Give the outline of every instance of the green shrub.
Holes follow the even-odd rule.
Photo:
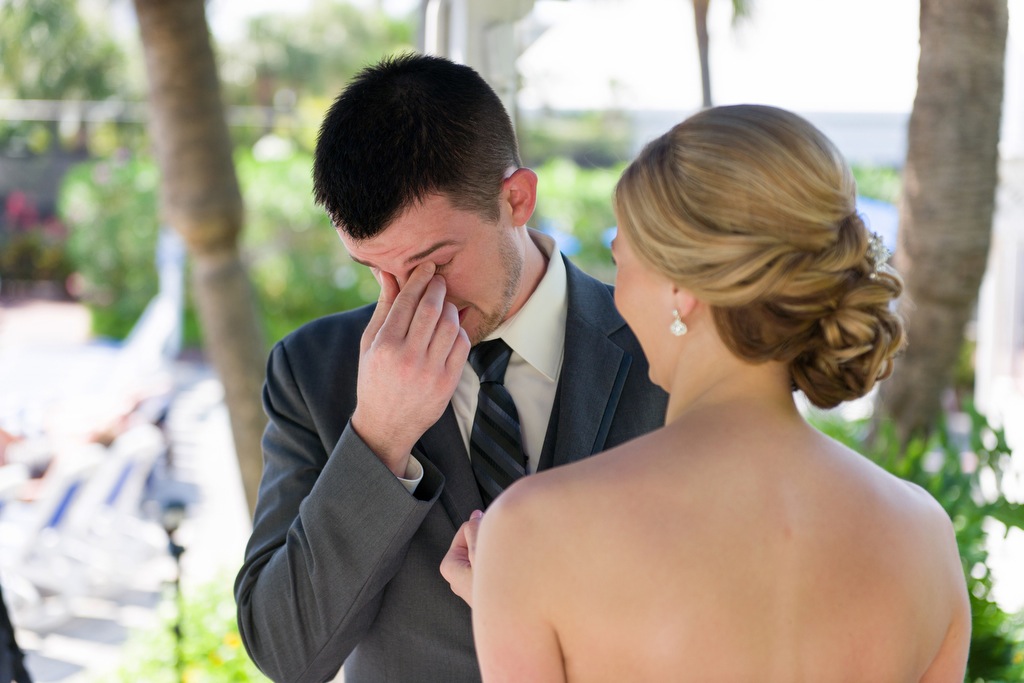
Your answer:
[[[243,190],[246,210],[246,224],[243,236],[243,254],[249,266],[269,341],[275,341],[302,324],[322,315],[353,308],[377,300],[378,286],[369,269],[351,261],[323,210],[313,202],[311,187],[312,156],[304,153],[296,154],[282,160],[258,161],[248,152],[236,154],[236,167]]]
[[[68,252],[77,274],[77,295],[91,308],[93,332],[99,336],[121,339],[128,333],[158,288],[155,261],[155,248],[158,230],[157,198],[159,174],[149,159],[113,158],[73,167],[64,178],[57,208],[69,229]]]
[[[852,170],[857,182],[859,195],[894,204],[898,202],[901,189],[902,178],[900,169],[889,167],[879,167],[853,166]]]
[[[246,221],[241,244],[243,258],[247,263],[270,343],[305,322],[328,313],[345,310],[376,299],[377,285],[368,270],[351,262],[322,211],[311,201],[311,156],[302,153],[280,161],[256,161],[248,151],[237,154],[236,166],[246,206]],[[158,288],[154,256],[158,228],[158,171],[150,158],[129,158],[98,161],[78,166],[69,173],[62,188],[58,207],[70,230],[69,253],[80,281],[82,300],[90,306],[95,334],[121,340],[131,329]],[[199,346],[200,339],[194,306],[189,296],[185,314],[185,346]]]
[[[65,280],[71,272],[72,264],[66,250],[63,235],[56,234],[40,225],[27,230],[11,231],[0,230],[0,279],[43,281],[59,282],[63,288]]]
[[[619,111],[594,111],[581,113],[560,114],[540,112],[521,116],[519,135],[521,154],[524,164],[532,168],[555,159],[567,159],[580,166],[587,168],[601,168],[620,165],[630,158],[633,133],[630,119]]]
[[[811,419],[821,430],[867,455],[893,474],[919,485],[932,494],[948,513],[953,523],[967,582],[972,612],[972,638],[966,681],[973,683],[1007,683],[1024,680],[1024,612],[1008,614],[992,599],[993,579],[989,565],[988,542],[992,527],[1024,529],[1024,505],[1008,501],[1002,491],[1003,472],[1010,464],[1011,453],[1002,431],[992,427],[969,403],[964,416],[968,424],[955,429],[945,422],[927,439],[917,439],[900,449],[892,423],[883,424],[869,446],[866,441],[869,425],[867,420],[844,422],[833,417],[816,417]]]
[[[615,185],[626,165],[621,164],[608,168],[582,168],[570,159],[552,158],[535,169],[539,177],[537,209],[531,224],[558,237],[563,249],[576,265],[599,279],[610,282],[614,277],[614,269],[607,244],[609,236],[607,232],[617,224],[612,205],[612,196]]]
[[[159,623],[152,628],[132,633],[125,645],[119,667],[114,673],[104,672],[95,683],[178,683],[240,683],[269,681],[258,670],[249,658],[241,641],[237,625],[234,599],[231,593],[232,578],[225,576],[207,584],[184,590],[182,598],[181,619],[181,662],[178,661],[178,650],[174,631],[178,618],[178,609],[170,590],[159,608]],[[179,664],[183,675],[177,676]]]

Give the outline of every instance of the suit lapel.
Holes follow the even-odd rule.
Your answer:
[[[566,352],[560,376],[556,414],[552,417],[557,420],[555,432],[549,431],[549,439],[553,437],[551,448],[550,465],[561,465],[577,460],[602,450],[631,360],[620,348],[592,329],[581,325],[569,325],[566,331]]]
[[[424,457],[436,466],[446,478],[441,497],[441,501],[453,523],[457,527],[467,520],[474,509],[483,509],[483,504],[475,477],[471,468],[468,455],[450,402],[443,415],[421,438],[414,450],[416,457]]]
[[[566,260],[569,302],[566,326],[565,349],[555,405],[541,460],[541,469],[578,460],[604,449],[606,439],[632,359],[630,355],[609,339],[609,335],[622,327],[624,322],[615,310],[610,290],[607,286],[584,275]]]

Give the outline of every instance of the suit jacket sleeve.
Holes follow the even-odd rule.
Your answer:
[[[329,380],[336,362],[320,357],[322,375],[298,383],[286,339],[271,351],[263,398],[269,421],[263,439],[264,467],[252,533],[235,587],[240,632],[248,652],[262,671],[275,681],[318,681],[331,679],[374,620],[386,585],[398,570],[411,539],[440,494],[443,479],[430,462],[424,462],[424,478],[415,494],[411,496],[346,422],[354,404],[356,359],[349,357],[346,387]],[[323,425],[332,419],[344,428],[332,444],[333,433]],[[319,354],[295,352],[297,363]],[[335,348],[335,357],[345,355]]]

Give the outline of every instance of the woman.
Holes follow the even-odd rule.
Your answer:
[[[946,513],[926,492],[890,474],[806,424],[793,400],[793,388],[824,409],[862,396],[892,371],[893,356],[903,345],[903,328],[890,306],[903,285],[884,264],[885,252],[855,212],[855,181],[836,147],[808,122],[791,113],[759,105],[702,110],[650,144],[625,172],[616,189],[616,304],[644,347],[653,380],[671,394],[663,429],[585,461],[523,479],[498,498],[481,522],[472,521],[457,540],[481,524],[472,565],[474,630],[485,681],[963,681],[970,633],[969,603],[952,527]]]

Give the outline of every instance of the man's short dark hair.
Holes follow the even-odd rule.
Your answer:
[[[497,221],[501,183],[508,168],[521,166],[513,125],[499,97],[474,69],[441,58],[412,53],[386,59],[361,71],[337,98],[324,118],[317,140],[313,167],[314,197],[323,206],[336,227],[359,241],[379,234],[406,208],[432,194],[445,195],[456,209],[473,211],[485,219]]]

